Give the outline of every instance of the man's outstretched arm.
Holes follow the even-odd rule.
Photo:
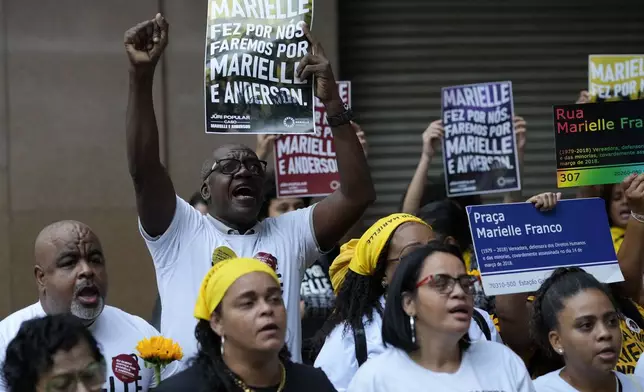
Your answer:
[[[348,123],[336,127],[332,127],[336,156],[340,178],[340,188],[317,204],[313,216],[313,223],[316,237],[318,244],[322,250],[331,250],[362,216],[367,207],[375,200],[376,195],[368,164],[358,137],[356,136],[355,123]],[[313,50],[302,61],[297,71],[299,78],[303,80],[315,76],[316,85],[315,90],[318,97],[325,106],[329,117],[337,116],[345,111],[344,104],[339,94],[331,67],[321,46],[311,35],[307,27],[305,31]]]
[[[130,61],[128,102],[126,122],[127,153],[129,170],[134,184],[138,214],[145,232],[152,237],[163,234],[169,226],[173,218],[176,205],[175,192],[170,178],[159,157],[159,138],[153,103],[153,81],[156,65],[168,42],[168,24],[161,15],[157,14],[155,18],[141,23],[132,28],[125,33],[124,43]]]

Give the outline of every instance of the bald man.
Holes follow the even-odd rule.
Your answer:
[[[71,313],[83,322],[95,337],[102,349],[107,367],[107,381],[103,388],[105,392],[147,391],[156,385],[152,370],[145,367],[143,361],[138,358],[135,347],[142,338],[160,335],[157,331],[143,319],[105,304],[108,282],[105,259],[100,241],[93,231],[85,224],[75,221],[61,221],[52,224],[43,229],[36,239],[34,275],[38,287],[39,301],[34,304],[12,314],[0,322],[0,362],[3,362],[7,345],[16,335],[23,321],[52,314]],[[163,376],[167,377],[176,372],[179,366],[173,365],[166,369]],[[0,383],[0,392],[5,392],[2,381]]]
[[[126,32],[124,42],[129,61],[129,98],[126,122],[127,155],[130,174],[133,181],[141,231],[153,259],[163,311],[161,315],[161,331],[181,344],[188,359],[198,351],[193,329],[197,322],[193,314],[200,283],[214,262],[231,257],[252,257],[262,260],[274,268],[283,286],[283,296],[287,311],[287,343],[295,362],[301,361],[300,285],[305,269],[319,258],[321,252],[331,250],[350,228],[361,218],[364,210],[376,199],[368,165],[352,121],[353,113],[340,97],[332,70],[322,48],[305,28],[303,31],[314,50],[301,60],[296,76],[301,80],[315,80],[315,94],[326,107],[327,119],[332,130],[341,185],[333,194],[310,207],[258,222],[258,215],[264,200],[264,181],[266,173],[266,162],[259,159],[253,150],[243,145],[220,145],[204,162],[201,173],[201,194],[208,204],[209,215],[202,215],[177,195],[167,171],[159,157],[159,138],[153,102],[153,81],[156,66],[168,43],[169,27],[165,19],[158,13],[155,18],[141,23]],[[236,341],[225,338],[225,349],[235,350]]]

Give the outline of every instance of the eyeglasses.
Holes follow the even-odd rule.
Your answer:
[[[418,288],[426,284],[437,291],[442,294],[451,294],[457,282],[466,294],[471,295],[474,293],[475,289],[476,277],[471,275],[462,275],[455,278],[445,274],[436,274],[427,276],[417,283],[416,287]]]
[[[47,382],[46,389],[47,392],[73,392],[77,390],[78,383],[82,384],[90,391],[100,391],[106,380],[106,365],[104,361],[98,361],[89,365],[84,369],[77,372],[58,375],[54,377]]]
[[[253,175],[263,175],[265,172],[267,167],[267,163],[268,162],[252,158],[243,160],[244,161],[234,158],[228,158],[215,161],[211,169],[205,177],[206,178],[213,172],[217,170],[224,175],[235,175],[242,169],[242,165]]]
[[[388,259],[384,260],[388,263],[393,262],[400,262],[403,258],[411,253],[415,250],[421,247],[427,245],[424,243],[414,243],[407,245],[403,248],[397,258]]]

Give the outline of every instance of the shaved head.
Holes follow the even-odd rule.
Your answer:
[[[38,235],[35,242],[35,258],[36,264],[43,266],[50,261],[52,249],[69,241],[76,234],[82,233],[92,238],[100,247],[100,241],[89,226],[81,222],[72,220],[63,220],[51,224],[42,229]]]
[[[102,247],[98,238],[89,226],[81,222],[68,220],[53,223],[44,228],[37,237],[34,250],[35,264],[34,271],[39,290],[40,301],[47,314],[57,314],[70,312],[82,320],[91,323],[99,316],[103,309],[107,288],[107,275]]]

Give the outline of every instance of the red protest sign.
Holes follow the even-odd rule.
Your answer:
[[[339,176],[331,129],[326,119],[326,113],[324,105],[316,97],[315,102],[315,119],[316,125],[315,134],[280,135],[275,142],[275,165],[277,197],[281,198],[290,197],[309,197],[326,196],[339,187]],[[347,81],[337,81],[340,96],[344,102],[351,106],[351,84]]]

